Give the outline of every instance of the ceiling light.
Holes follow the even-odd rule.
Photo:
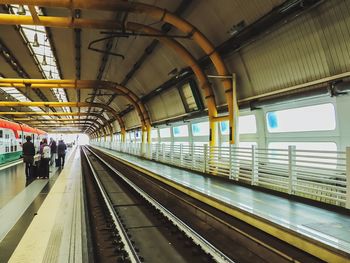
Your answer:
[[[34,36],[33,47],[39,47],[40,45],[38,41],[38,36],[36,32]]]
[[[46,66],[47,65],[46,56],[45,54],[43,57],[42,63],[40,63],[44,66]]]
[[[25,15],[26,13],[26,9],[25,11],[24,5],[19,5],[17,13],[19,15]]]

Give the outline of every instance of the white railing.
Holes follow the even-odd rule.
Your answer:
[[[192,170],[219,176],[224,176],[236,181],[308,198],[344,207],[350,210],[350,146],[346,152],[326,151],[316,151],[296,150],[294,146],[290,146],[288,150],[274,149],[264,149],[253,146],[249,148],[227,147],[216,147],[189,145],[155,144],[148,145],[139,143],[93,142],[94,145],[164,163]]]

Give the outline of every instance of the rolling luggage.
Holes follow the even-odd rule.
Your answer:
[[[55,158],[55,165],[56,167],[60,167],[61,165],[61,158],[57,158],[56,160]]]
[[[34,165],[33,164],[30,168],[30,176],[33,180],[34,179],[38,177],[39,177],[38,171],[39,172],[38,166]]]
[[[43,158],[40,162],[40,169],[39,167],[40,173],[40,177],[43,178],[49,178],[49,159],[47,158]]]

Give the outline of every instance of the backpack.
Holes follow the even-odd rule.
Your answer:
[[[50,152],[50,147],[47,145],[43,147],[43,151],[42,158],[46,158],[49,159],[51,157]]]

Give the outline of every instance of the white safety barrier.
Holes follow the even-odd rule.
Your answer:
[[[139,143],[101,142],[92,142],[93,145],[141,157],[159,162],[214,175],[227,177],[233,180],[286,193],[320,201],[332,204],[350,209],[350,146],[344,151],[328,151],[296,150],[294,146],[290,146],[288,150],[274,149],[261,149],[254,146],[250,148],[226,147],[216,147],[189,145],[155,144],[148,145]]]

